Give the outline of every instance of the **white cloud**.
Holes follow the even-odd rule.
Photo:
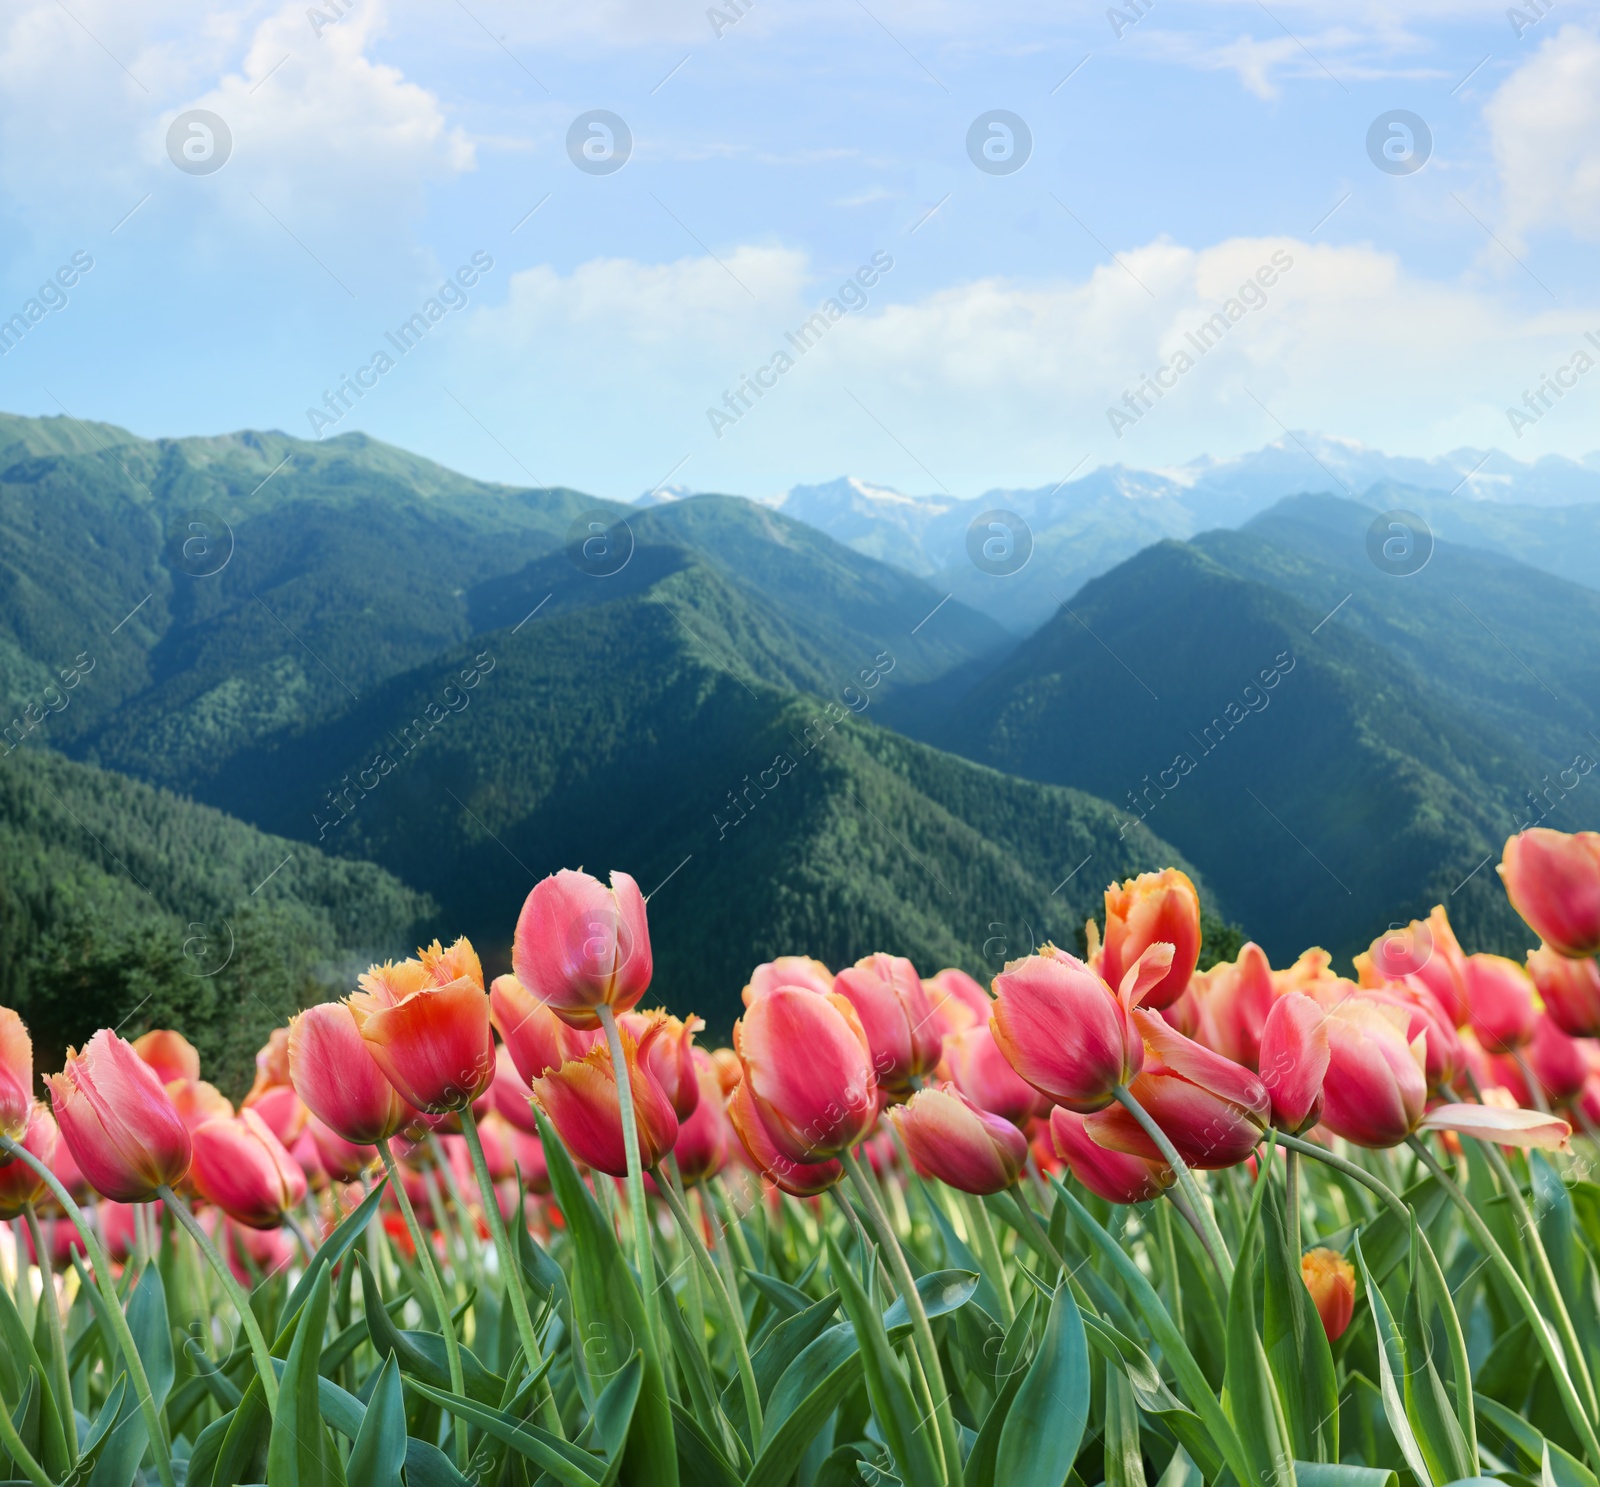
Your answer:
[[[1577,26],[1567,24],[1502,84],[1484,110],[1499,171],[1505,226],[1518,243],[1530,232],[1545,227],[1563,227],[1586,241],[1600,240],[1600,37]]]

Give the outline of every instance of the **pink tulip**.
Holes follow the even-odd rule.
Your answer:
[[[331,1179],[340,1182],[354,1182],[380,1158],[374,1143],[352,1143],[314,1114],[308,1121],[300,1140],[311,1142],[323,1168]]]
[[[692,1115],[698,1103],[699,1089],[692,1053],[694,1034],[705,1025],[703,1019],[693,1015],[685,1021],[660,1010],[648,1013],[630,1012],[618,1019],[643,1047],[646,1032],[653,1021],[664,1021],[665,1031],[650,1042],[649,1062],[651,1071],[673,1105],[680,1122]]]
[[[256,1073],[254,1083],[242,1103],[247,1106],[268,1089],[285,1086],[290,1083],[288,1060],[288,1029],[279,1027],[272,1030],[266,1044],[259,1049],[255,1057]]]
[[[0,1008],[0,1135],[20,1140],[29,1126],[33,1101],[33,1053],[30,1035],[16,1012],[8,1008]]]
[[[912,1081],[929,1074],[938,1062],[941,1048],[941,1028],[910,960],[879,953],[864,958],[835,977],[834,990],[854,1007],[871,1049],[878,1086],[896,1096],[910,1088]]]
[[[1191,880],[1178,869],[1168,868],[1159,873],[1146,873],[1105,890],[1106,919],[1100,973],[1108,984],[1116,987],[1148,948],[1161,942],[1173,946],[1173,956],[1165,976],[1146,989],[1143,1003],[1154,1011],[1169,1006],[1181,997],[1196,967],[1201,942],[1199,898]]]
[[[45,1181],[30,1165],[19,1158],[0,1158],[0,1220],[11,1220],[21,1215],[25,1206],[38,1201],[48,1190]],[[52,1163],[58,1143],[58,1128],[47,1106],[37,1100],[32,1103],[28,1123],[17,1144],[47,1166]]]
[[[1565,1105],[1579,1094],[1588,1078],[1591,1067],[1589,1051],[1582,1042],[1569,1036],[1548,1015],[1537,1018],[1533,1039],[1525,1051],[1527,1063],[1543,1092],[1548,1103],[1554,1106]]]
[[[913,1094],[905,1105],[892,1108],[888,1115],[903,1139],[914,1166],[922,1176],[937,1179],[958,1190],[979,1195],[998,1193],[1014,1185],[1027,1161],[1028,1142],[1012,1122],[976,1108],[952,1083],[927,1087]]]
[[[587,1052],[603,1034],[597,1027],[592,1033],[576,1031],[511,975],[496,976],[490,990],[491,1020],[524,1083]]]
[[[293,1262],[296,1252],[296,1241],[286,1229],[276,1227],[261,1229],[245,1226],[230,1219],[223,1224],[220,1247],[235,1278],[244,1286],[252,1286],[260,1279],[274,1274]]]
[[[1600,954],[1600,832],[1568,834],[1545,828],[1531,828],[1509,838],[1498,869],[1513,906],[1551,949],[1576,959]]]
[[[1527,969],[1550,1017],[1562,1031],[1573,1037],[1600,1037],[1600,963],[1594,958],[1573,959],[1562,955],[1545,945],[1527,956]]]
[[[272,1087],[254,1096],[247,1096],[241,1109],[252,1109],[285,1147],[292,1145],[304,1128],[310,1112],[292,1085]]]
[[[632,876],[613,871],[609,889],[585,873],[563,870],[536,885],[525,902],[516,926],[512,954],[514,975],[530,993],[574,1028],[591,1028],[599,1024],[598,1007],[609,1004],[618,1013],[634,1008],[648,988],[653,970],[645,902]]]
[[[877,1114],[877,1089],[870,1045],[853,1005],[842,996],[781,986],[758,996],[734,1027],[734,1045],[743,1067],[745,1099],[759,1117],[773,1146],[793,1162],[821,1162],[858,1143],[871,1129]]]
[[[793,955],[778,957],[774,960],[757,966],[742,993],[743,1004],[748,1007],[756,997],[778,986],[793,986],[823,994],[834,990],[834,974],[821,962],[810,957]]]
[[[81,1052],[69,1049],[63,1073],[47,1077],[56,1121],[79,1169],[100,1195],[123,1203],[154,1199],[158,1188],[182,1181],[192,1161],[189,1133],[154,1070],[112,1031],[96,1032]]]
[[[943,1036],[949,1038],[978,1025],[986,1026],[993,1009],[993,999],[973,977],[958,968],[947,968],[922,981],[925,994]]]
[[[1244,944],[1234,962],[1216,965],[1208,972],[1196,972],[1189,985],[1195,1003],[1196,1025],[1190,1036],[1206,1047],[1253,1070],[1259,1065],[1262,1031],[1278,997],[1266,955],[1253,941]]]
[[[1421,1122],[1427,1096],[1425,1034],[1408,1040],[1408,1018],[1405,1011],[1358,994],[1339,1003],[1328,1012],[1326,1023],[1330,1060],[1324,1083],[1323,1124],[1335,1134],[1363,1147],[1382,1148],[1400,1144]]]
[[[513,1164],[528,1192],[535,1194],[546,1194],[552,1189],[547,1160],[539,1137],[512,1126],[510,1137],[510,1147]]]
[[[618,1087],[608,1046],[598,1045],[581,1059],[572,1060],[532,1081],[533,1095],[574,1156],[589,1166],[614,1177],[625,1177],[628,1173]],[[655,1022],[638,1045],[626,1031],[620,1033],[630,1081],[641,1165],[652,1168],[672,1149],[678,1135],[679,1122],[669,1098],[649,1069],[650,1044],[666,1032],[665,1022]]]
[[[716,1067],[710,1055],[696,1046],[692,1051],[692,1061],[699,1092],[694,1110],[681,1121],[674,1154],[683,1183],[690,1186],[716,1175],[726,1165],[730,1132]]]
[[[943,1067],[947,1069],[950,1082],[976,1107],[1000,1116],[1020,1127],[1047,1107],[1046,1102],[1034,1088],[1019,1077],[1001,1050],[986,1020],[945,1038]]]
[[[798,1162],[774,1142],[771,1127],[758,1106],[748,1080],[741,1080],[728,1099],[726,1108],[730,1123],[751,1163],[764,1177],[786,1193],[801,1197],[812,1196],[827,1190],[840,1180],[844,1170],[841,1162],[831,1159]],[[788,987],[759,997],[757,1005],[792,989],[795,995],[812,996],[817,995]]]
[[[246,1108],[239,1117],[212,1120],[193,1133],[193,1182],[201,1195],[237,1222],[258,1230],[281,1226],[285,1215],[304,1201],[308,1189],[305,1174],[254,1108]]]
[[[537,1124],[532,1105],[532,1092],[516,1066],[511,1052],[505,1044],[500,1044],[496,1054],[496,1075],[490,1090],[490,1097],[496,1112],[511,1125],[529,1135],[537,1135]]]
[[[181,1118],[191,1132],[207,1120],[232,1116],[234,1112],[233,1104],[212,1085],[199,1079],[180,1078],[167,1083],[166,1090]]]
[[[358,1146],[372,1146],[397,1134],[415,1113],[378,1067],[349,1008],[341,1003],[320,1003],[291,1019],[286,1040],[286,1060],[294,1091],[320,1122],[343,1141]]]
[[[1127,973],[1118,992],[1080,960],[1047,944],[1039,953],[1010,963],[995,980],[997,996],[990,1024],[997,1046],[1018,1075],[1048,1099],[1084,1114],[1100,1109],[1112,1102],[1116,1086],[1129,1084],[1144,1065],[1144,1045],[1131,1014],[1145,990],[1166,978],[1172,947],[1152,946]]]
[[[1523,966],[1505,957],[1475,953],[1466,959],[1466,983],[1471,1027],[1481,1045],[1490,1053],[1506,1053],[1525,1046],[1533,1037],[1536,1017],[1534,984]]]
[[[1360,993],[1377,1003],[1395,1007],[1403,1011],[1407,1019],[1405,1035],[1409,1043],[1425,1032],[1425,1073],[1430,1091],[1452,1088],[1466,1069],[1466,1054],[1462,1038],[1441,1005],[1420,976],[1412,975],[1400,983]]]
[[[1271,1096],[1273,1124],[1294,1135],[1318,1123],[1324,1105],[1323,1083],[1331,1059],[1324,1012],[1311,997],[1295,991],[1276,1001],[1265,1021],[1260,1040],[1260,1070],[1262,1081]]]
[[[1058,1106],[1050,1112],[1048,1132],[1055,1151],[1080,1183],[1098,1196],[1111,1203],[1128,1204],[1143,1202],[1155,1197],[1176,1180],[1176,1173],[1163,1159],[1151,1160],[1102,1147],[1089,1133],[1087,1117]]]
[[[156,1029],[147,1032],[132,1042],[133,1050],[155,1070],[165,1086],[177,1080],[198,1081],[200,1077],[200,1054],[189,1041],[176,1031],[165,1029]]]

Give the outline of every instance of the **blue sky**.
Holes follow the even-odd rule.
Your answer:
[[[76,252],[95,263],[0,361],[0,408],[112,420],[149,436],[274,427],[310,437],[330,415],[323,394],[387,349],[395,363],[338,420],[485,478],[575,486],[625,499],[662,481],[760,495],[848,472],[917,491],[1039,484],[1106,462],[1158,466],[1257,446],[1294,427],[1350,437],[1404,454],[1496,445],[1526,459],[1599,447],[1600,373],[1577,365],[1600,327],[1600,10],[1580,5],[1398,4],[1127,4],[1119,8],[834,0],[719,7],[609,0],[530,11],[500,0],[200,6],[169,0],[16,0],[7,10],[0,120],[0,322],[19,312]],[[596,108],[622,117],[634,142],[622,169],[589,175],[568,158],[568,128]],[[1033,148],[1020,170],[985,174],[965,147],[972,121],[997,108],[1025,120]],[[214,173],[186,174],[167,155],[169,126],[195,108],[227,122],[232,152]],[[1386,174],[1367,154],[1369,126],[1394,109],[1423,118],[1433,143],[1420,170]],[[384,340],[477,253],[493,263],[403,358]],[[1569,389],[1536,424],[1514,429],[1506,410],[1558,369]],[[893,261],[833,324],[824,303],[877,256]],[[775,366],[789,333],[822,309],[826,330],[788,370]],[[1170,388],[1129,423],[1107,415],[1162,368]],[[758,370],[772,385],[735,420],[707,416]],[[1172,369],[1195,331],[1221,312],[1226,327],[1189,369]]]

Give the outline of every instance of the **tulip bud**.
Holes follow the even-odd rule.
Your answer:
[[[200,1125],[211,1119],[230,1117],[235,1113],[231,1101],[212,1085],[199,1079],[179,1078],[166,1084],[166,1092],[187,1128],[192,1132]]]
[[[1498,870],[1514,908],[1552,950],[1576,959],[1600,954],[1600,833],[1586,831],[1571,835],[1546,828],[1530,828],[1508,839]]]
[[[632,876],[613,871],[609,889],[586,873],[563,870],[536,885],[525,902],[515,930],[512,954],[514,975],[530,993],[571,1026],[586,1029],[599,1024],[598,1007],[609,1004],[618,1013],[634,1008],[648,987],[653,969],[645,902]]]
[[[1355,1300],[1355,1271],[1353,1265],[1335,1250],[1319,1247],[1306,1252],[1301,1258],[1301,1274],[1330,1343],[1336,1341],[1346,1330],[1353,1316]]]
[[[691,1057],[699,1094],[694,1110],[681,1120],[674,1154],[682,1181],[688,1186],[715,1176],[727,1162],[728,1154],[729,1128],[716,1067],[710,1055],[696,1046],[692,1051]]]
[[[599,1044],[580,1059],[572,1060],[530,1082],[537,1102],[570,1150],[582,1162],[614,1177],[625,1177],[628,1172],[617,1082],[608,1046]],[[664,1022],[653,1023],[640,1045],[624,1030],[619,1030],[629,1075],[641,1165],[653,1168],[674,1146],[680,1124],[671,1103],[649,1068],[650,1044],[667,1030]]]
[[[1033,1087],[1022,1080],[1004,1056],[986,1020],[946,1038],[943,1067],[948,1070],[949,1081],[977,1108],[1000,1116],[1019,1127],[1048,1107],[1045,1101]]]
[[[131,1046],[140,1057],[155,1070],[164,1086],[179,1080],[198,1081],[200,1077],[200,1054],[189,1041],[176,1031],[165,1029],[156,1029],[147,1032],[132,1042]]]
[[[1542,946],[1527,956],[1527,969],[1550,1017],[1562,1031],[1575,1038],[1600,1036],[1600,963],[1594,958],[1575,959],[1566,957],[1546,946]]]
[[[306,1196],[307,1184],[304,1172],[254,1109],[246,1108],[240,1116],[209,1121],[194,1132],[192,1180],[199,1194],[237,1222],[256,1229],[274,1229]]]
[[[428,959],[376,966],[360,978],[360,989],[345,1001],[375,1063],[403,1098],[418,1110],[430,1113],[456,1112],[471,1104],[489,1087],[494,1075],[495,1060],[489,1005],[470,945],[461,940],[448,952],[423,952]]]
[[[1485,954],[1474,954],[1466,959],[1466,986],[1471,1026],[1480,1044],[1490,1053],[1509,1053],[1527,1044],[1533,1037],[1536,1017],[1533,982],[1522,966],[1504,957]]]
[[[879,1089],[898,1095],[909,1088],[912,1081],[930,1073],[939,1060],[942,1032],[911,961],[879,953],[864,958],[835,977],[834,990],[854,1007],[871,1049]]]
[[[291,1019],[286,1039],[286,1059],[295,1092],[313,1114],[341,1139],[356,1146],[372,1146],[397,1134],[414,1114],[375,1062],[350,1009],[342,1003],[320,1003]]]
[[[759,1109],[747,1078],[738,1084],[728,1099],[726,1109],[730,1122],[751,1162],[762,1175],[784,1192],[800,1197],[812,1196],[827,1190],[840,1180],[844,1170],[841,1162],[831,1159],[796,1161],[773,1140],[772,1128]],[[772,999],[770,993],[758,999],[758,1003]],[[790,988],[797,995],[815,995]]]
[[[1329,1009],[1325,1025],[1330,1057],[1324,1082],[1323,1126],[1357,1145],[1376,1149],[1398,1145],[1420,1124],[1427,1098],[1425,1033],[1408,1041],[1406,1012],[1357,993]]]
[[[619,1023],[627,1027],[639,1044],[643,1047],[645,1034],[653,1020],[666,1023],[663,1033],[650,1041],[649,1059],[651,1071],[673,1105],[681,1123],[692,1115],[698,1103],[699,1089],[692,1052],[694,1033],[705,1026],[703,1019],[692,1015],[686,1022],[660,1010],[650,1013],[629,1012],[619,1018]]]
[[[1130,1005],[1085,963],[1047,944],[1039,953],[1008,964],[995,980],[996,998],[990,1024],[997,1046],[1018,1075],[1048,1099],[1084,1114],[1111,1103],[1116,1086],[1129,1084],[1143,1066],[1144,1045],[1131,1017]]]
[[[1549,1016],[1541,1016],[1536,1020],[1534,1036],[1526,1050],[1527,1062],[1549,1105],[1564,1106],[1581,1092],[1588,1078],[1591,1065],[1584,1045],[1561,1030]]]
[[[794,955],[777,957],[772,961],[757,966],[742,992],[742,1003],[748,1008],[756,997],[778,986],[789,985],[823,994],[834,990],[834,974],[822,962],[810,957]]]
[[[1207,1048],[1252,1070],[1259,1066],[1262,1030],[1278,998],[1267,956],[1253,941],[1244,944],[1234,962],[1219,964],[1192,977],[1185,997],[1193,995],[1195,1007],[1193,1038]]]
[[[1103,1147],[1090,1136],[1087,1117],[1058,1106],[1051,1111],[1048,1128],[1055,1151],[1068,1166],[1075,1178],[1093,1193],[1109,1202],[1123,1204],[1144,1202],[1157,1196],[1176,1180],[1176,1174],[1163,1158],[1152,1160]]]
[[[1167,973],[1146,991],[1143,1004],[1156,1011],[1178,1001],[1196,967],[1201,941],[1199,898],[1192,882],[1183,872],[1169,867],[1159,873],[1148,873],[1107,888],[1105,895],[1106,918],[1100,973],[1108,984],[1115,987],[1149,947],[1160,942],[1173,946],[1173,957]]]
[[[101,1196],[121,1202],[142,1202],[154,1198],[159,1187],[180,1182],[191,1166],[190,1134],[155,1073],[126,1042],[107,1029],[95,1033],[80,1053],[69,1048],[63,1073],[47,1077],[54,1113],[60,1132],[85,1178]]]
[[[979,1110],[951,1084],[927,1087],[913,1094],[909,1102],[888,1112],[919,1174],[939,1180],[963,1192],[984,1195],[1002,1192],[1016,1181],[1027,1161],[1028,1143],[1021,1131],[1007,1119]]]
[[[274,1028],[269,1035],[268,1041],[255,1056],[256,1074],[252,1088],[241,1103],[248,1106],[268,1089],[290,1084],[287,1050],[287,1028]]]
[[[16,1157],[0,1157],[0,1220],[11,1220],[21,1215],[25,1206],[38,1201],[48,1190],[45,1180],[26,1162]],[[58,1144],[58,1128],[47,1106],[36,1100],[31,1104],[27,1125],[17,1144],[48,1167],[52,1163]]]
[[[351,1143],[314,1114],[308,1121],[300,1141],[311,1141],[323,1169],[333,1180],[346,1183],[355,1181],[380,1158],[374,1144]]]
[[[503,975],[495,978],[490,991],[491,1019],[524,1084],[584,1053],[594,1044],[570,1027],[513,976]]]
[[[949,1038],[978,1025],[986,1026],[993,1009],[993,999],[975,979],[959,968],[945,968],[930,978],[923,978],[922,986],[943,1038]]]
[[[1289,993],[1276,1002],[1266,1019],[1260,1039],[1260,1070],[1262,1080],[1271,1097],[1274,1126],[1296,1135],[1318,1123],[1324,1104],[1323,1085],[1330,1058],[1324,1011],[1304,993]]]
[[[743,1065],[745,1098],[757,1112],[773,1146],[794,1162],[819,1162],[855,1145],[871,1130],[877,1116],[877,1089],[870,1047],[854,1006],[844,997],[781,986],[758,997],[734,1027],[734,1045]]]
[[[16,1012],[8,1008],[0,1008],[0,1135],[20,1140],[30,1124],[33,1101],[33,1053],[30,1035]]]

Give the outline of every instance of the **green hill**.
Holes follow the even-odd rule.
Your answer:
[[[1068,782],[1111,800],[1198,862],[1234,917],[1280,963],[1314,942],[1347,956],[1385,928],[1444,900],[1472,948],[1524,949],[1528,938],[1486,862],[1512,831],[1522,788],[1536,786],[1543,768],[1528,748],[1445,699],[1450,677],[1434,682],[1352,627],[1323,619],[1341,595],[1305,602],[1227,570],[1195,546],[1165,541],[1090,584],[962,701],[939,729],[939,742],[1002,769],[1040,780]]]
[[[334,991],[346,991],[368,960],[404,951],[434,929],[428,901],[374,865],[333,858],[306,845],[268,836],[218,811],[26,745],[0,761],[0,1004],[15,1007],[31,1025],[40,1070],[58,1069],[63,1050],[101,1026],[117,1026],[130,1038],[150,1026],[178,1026],[201,1048],[209,1078],[236,1090],[250,1080],[253,1052],[292,1009]]]

